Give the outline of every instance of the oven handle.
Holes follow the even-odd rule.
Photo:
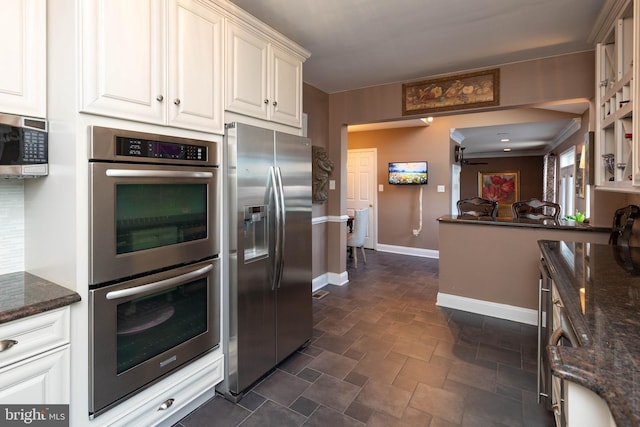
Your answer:
[[[159,290],[176,286],[182,283],[186,282],[210,272],[213,268],[213,264],[209,264],[209,265],[182,275],[140,286],[115,291],[111,291],[106,294],[106,299],[113,300],[145,293],[154,290]]]
[[[148,170],[138,170],[116,169],[106,169],[106,176],[113,177],[136,178],[193,178],[210,179],[214,176],[212,172],[179,171]]]

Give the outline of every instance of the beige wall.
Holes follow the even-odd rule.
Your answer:
[[[577,99],[588,100],[593,97],[595,76],[594,53],[593,51],[500,66],[500,106],[491,110],[500,110]],[[346,215],[345,195],[346,191],[346,159],[348,140],[345,125],[401,119],[401,82],[333,94],[329,95],[328,150],[330,157],[336,165],[332,178],[336,180],[338,190],[329,192],[327,214],[333,216]],[[425,187],[425,210],[424,223],[428,228],[419,242],[409,241],[408,245],[417,243],[426,249],[439,249],[435,218],[449,212],[451,198],[449,189],[452,154],[449,132],[453,128],[489,124],[483,114],[470,114],[478,111],[468,110],[457,114],[452,113],[437,115],[433,124],[424,131],[424,144],[428,144],[430,175],[430,184]],[[329,222],[327,227],[328,271],[338,273],[346,270],[345,244],[346,224],[338,222]],[[438,184],[446,186],[446,193],[437,193],[435,189]],[[309,112],[311,107],[305,90],[305,111]],[[381,237],[387,235],[380,230]]]
[[[537,298],[540,252],[537,240],[565,240],[606,244],[609,237],[608,232],[582,231],[572,231],[557,229],[528,228],[515,226],[454,223],[439,222],[440,239],[439,282],[439,292],[446,294],[530,309],[537,310]],[[460,268],[460,260],[464,260],[464,268]]]
[[[328,116],[329,95],[309,85],[304,84],[303,89],[303,97],[304,101],[303,110],[307,115],[307,136],[312,139],[312,144],[321,147],[328,148]],[[327,224],[324,222],[314,224],[312,234],[313,278],[323,275],[328,271],[327,256]],[[314,203],[312,207],[312,214],[313,218],[319,218],[327,215],[327,203]],[[339,164],[334,162],[338,168]]]
[[[461,183],[460,198],[467,198],[474,197],[479,195],[478,181],[478,172],[485,172],[483,173],[515,171],[519,172],[519,190],[518,199],[523,200],[534,198],[542,199],[543,187],[543,156],[530,156],[528,157],[505,157],[473,159],[472,162],[486,162],[486,165],[471,165],[463,166],[461,170]]]

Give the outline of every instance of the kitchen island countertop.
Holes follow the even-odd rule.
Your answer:
[[[548,351],[552,373],[559,377],[579,384],[593,391],[606,401],[618,427],[640,426],[640,248],[620,247],[603,244],[540,240],[539,244],[542,254],[561,299],[580,346],[574,347],[548,346]]]
[[[503,226],[533,228],[540,228],[566,230],[604,232],[610,232],[612,228],[606,227],[599,227],[588,224],[571,221],[560,220],[556,222],[551,220],[535,220],[523,218],[517,219],[502,217],[493,218],[491,217],[477,217],[469,215],[446,215],[438,218],[438,221],[447,223],[474,224],[490,226]]]
[[[15,272],[1,275],[0,276],[0,324],[5,323],[41,313],[68,305],[80,301],[80,295],[76,292],[34,275],[26,272]]]

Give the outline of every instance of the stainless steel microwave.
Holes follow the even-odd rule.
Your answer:
[[[7,178],[19,178],[38,177],[48,175],[48,133],[47,120],[0,113],[0,177]]]

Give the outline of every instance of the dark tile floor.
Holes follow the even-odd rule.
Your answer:
[[[436,307],[435,301],[438,290],[438,260],[376,252],[368,250],[367,263],[359,262],[357,270],[348,265],[350,283],[344,287],[328,286],[324,288],[329,294],[313,301],[314,335],[310,346],[294,354],[257,385],[236,405],[217,396],[179,422],[178,427],[285,426],[413,426],[436,427],[461,426],[467,427],[498,426],[553,426],[552,416],[536,404],[536,331],[534,327],[469,313]]]

